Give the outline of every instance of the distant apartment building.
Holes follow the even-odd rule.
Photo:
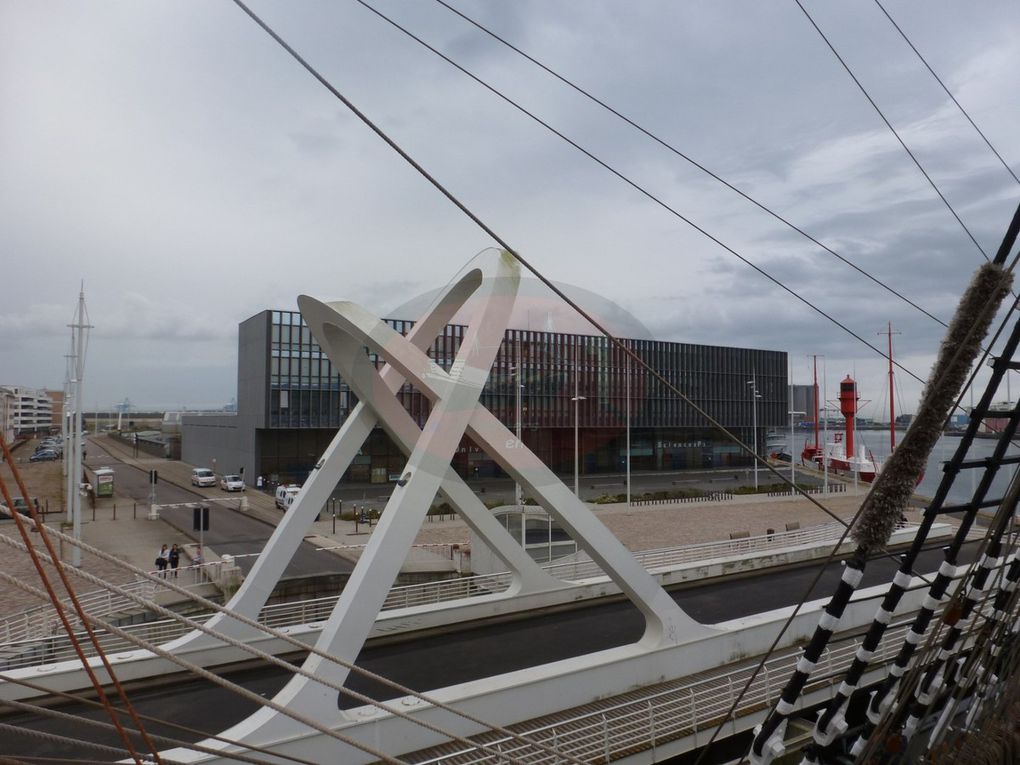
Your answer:
[[[9,443],[14,440],[13,411],[13,396],[8,394],[5,389],[0,388],[0,432],[5,442]]]
[[[47,390],[46,392],[52,403],[51,428],[61,428],[64,414],[64,392],[61,390]]]
[[[9,427],[12,437],[50,431],[54,426],[53,411],[53,401],[46,390],[15,386],[0,386],[0,397],[4,398],[5,420],[5,434]]]

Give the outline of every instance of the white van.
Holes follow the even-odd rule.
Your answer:
[[[299,492],[301,487],[295,484],[289,485],[281,485],[276,489],[275,498],[275,503],[277,508],[283,510],[287,510],[295,497]]]
[[[192,471],[191,481],[192,485],[201,487],[216,486],[217,482],[216,476],[211,469],[203,468],[194,468]]]

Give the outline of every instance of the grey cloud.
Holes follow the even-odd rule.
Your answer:
[[[386,148],[234,8],[199,2],[89,7],[18,5],[5,9],[0,31],[0,94],[10,107],[0,128],[0,247],[5,254],[5,280],[29,287],[8,293],[0,322],[0,368],[16,382],[60,384],[67,323],[82,277],[94,319],[96,360],[91,384],[99,399],[215,403],[232,396],[236,324],[262,308],[292,306],[297,293],[356,300],[377,311],[445,283],[470,256],[492,242]],[[707,2],[632,4],[563,2],[488,3],[463,0],[464,9],[730,178],[890,284],[946,317],[978,257],[793,7]],[[662,337],[823,353],[840,366],[873,366],[865,350],[679,222],[351,3],[306,6],[263,0],[255,8],[458,196],[551,277],[596,291],[625,306]],[[690,171],[684,164],[432,4],[383,3],[383,7],[771,271],[866,335],[890,319],[899,327],[905,355],[922,367],[938,343],[938,327]],[[870,8],[815,3],[810,6],[922,156],[986,247],[994,248],[1015,205],[1016,189],[946,107],[944,98]],[[1013,3],[993,2],[976,9],[954,5],[891,9],[1008,158],[1020,157],[1016,136],[1020,14]],[[130,349],[130,364],[110,351]]]

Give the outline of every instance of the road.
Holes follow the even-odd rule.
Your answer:
[[[204,534],[204,543],[220,555],[247,556],[238,558],[237,562],[247,574],[255,560],[251,555],[263,549],[274,530],[272,526],[251,516],[245,515],[221,503],[206,503],[210,510],[210,528]],[[92,439],[88,446],[88,456],[86,463],[89,467],[108,466],[115,468],[117,493],[148,505],[150,493],[147,471],[120,461],[114,452],[102,448]],[[354,569],[351,562],[338,556],[316,551],[313,545],[303,542],[285,572],[284,578],[293,579],[336,574],[348,574]],[[193,507],[165,507],[160,510],[160,516],[184,534],[198,542],[198,532],[193,531]],[[162,504],[191,503],[203,502],[206,498],[199,494],[163,481],[157,485],[157,503]]]
[[[725,492],[741,486],[750,486],[754,484],[753,470],[749,468],[708,470],[648,472],[632,474],[632,492],[636,495],[644,492],[673,491],[684,489]],[[373,485],[340,483],[332,494],[333,498],[343,500],[345,510],[355,505],[382,510],[395,484],[389,483]],[[581,476],[579,481],[580,497],[586,501],[591,501],[603,495],[626,493],[625,474],[593,474]],[[514,482],[508,478],[485,477],[466,481],[472,490],[483,500],[496,500],[509,504],[514,501]],[[821,480],[808,474],[797,466],[796,473],[797,483],[821,485]],[[759,471],[759,484],[764,485],[777,483],[779,479],[762,467]],[[790,468],[781,466],[776,469],[785,477],[789,477]],[[573,476],[560,476],[568,485],[572,486]]]
[[[501,623],[474,625],[439,635],[413,637],[404,642],[368,646],[360,653],[356,664],[421,692],[635,642],[642,634],[643,620],[637,609],[628,602],[616,601]],[[797,603],[818,571],[816,564],[800,568],[759,573],[752,577],[729,579],[672,591],[672,596],[688,613],[700,622],[714,623]],[[254,712],[257,706],[205,681],[191,680],[173,686],[131,693],[132,701],[141,712],[214,734]],[[20,736],[5,736],[0,746],[0,756],[83,756],[84,749],[67,749],[58,744]],[[117,747],[116,737],[96,733],[85,726],[19,715],[3,720],[8,724],[72,736],[86,737]],[[268,698],[281,688],[289,676],[278,668],[256,668],[228,674],[228,678]],[[882,556],[868,562],[862,588],[890,581],[897,563]],[[827,567],[810,597],[819,598],[832,593],[843,571],[838,561]],[[395,695],[385,688],[354,675],[347,687],[384,700]],[[943,559],[940,548],[923,552],[917,567],[922,571],[934,571]],[[103,720],[102,713],[72,705],[62,711]],[[966,545],[960,562],[970,561],[977,546]],[[181,738],[185,735],[157,725],[152,731]],[[341,697],[340,707],[360,705]]]

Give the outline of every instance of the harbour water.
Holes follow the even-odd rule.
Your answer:
[[[943,464],[952,458],[961,444],[961,436],[944,435],[939,440],[929,457],[924,478],[918,487],[917,494],[932,498],[944,476]],[[970,469],[960,473],[949,492],[946,502],[961,503],[970,500],[983,474],[983,469]],[[856,438],[878,461],[884,461],[890,453],[889,431],[866,430],[856,432]],[[1017,466],[1006,465],[1000,469],[988,493],[988,498],[1002,497]],[[978,438],[972,443],[967,459],[979,459],[991,456],[998,442],[992,438]],[[796,434],[795,453],[798,459],[801,450],[810,436],[801,431]],[[1020,450],[1015,444],[1011,444],[1006,454],[1019,454]],[[906,431],[896,430],[897,443],[901,442]],[[829,430],[829,438],[831,442],[834,431]]]

